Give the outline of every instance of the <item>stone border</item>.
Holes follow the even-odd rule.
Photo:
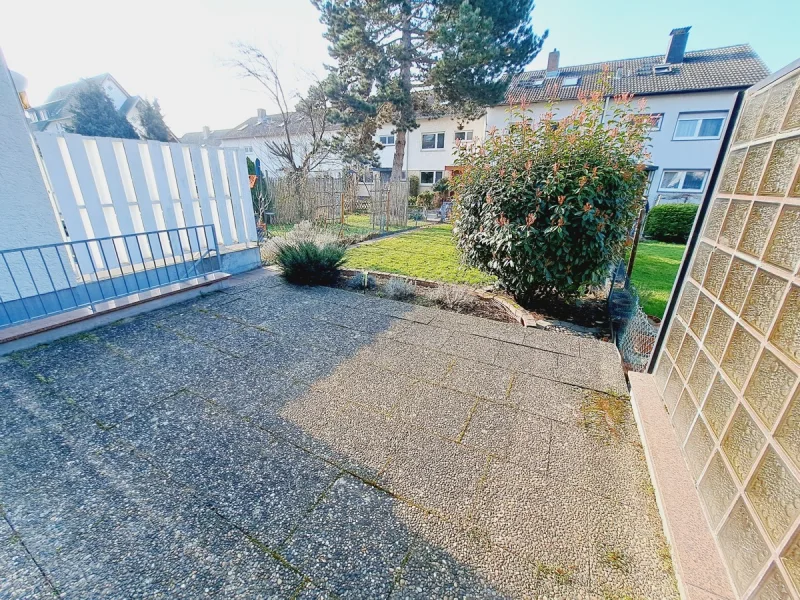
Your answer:
[[[669,543],[676,577],[681,597],[690,600],[705,600],[713,598],[729,600],[736,598],[711,531],[705,518],[692,478],[684,461],[670,421],[652,376],[642,373],[628,372],[631,388],[631,404],[639,432],[664,529],[665,535]]]
[[[469,293],[485,300],[491,300],[509,314],[520,324],[525,327],[536,327],[543,328],[533,314],[523,308],[510,297],[506,295],[482,290],[469,289]],[[420,287],[435,288],[448,283],[428,279],[408,277],[400,274],[368,270],[367,273],[381,279],[400,278]],[[343,268],[339,270],[342,276],[349,277],[363,273],[363,269],[353,269]]]

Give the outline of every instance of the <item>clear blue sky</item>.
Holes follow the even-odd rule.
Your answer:
[[[327,53],[317,13],[308,0],[137,0],[116,11],[108,8],[108,0],[39,0],[34,11],[24,2],[7,3],[0,24],[0,44],[10,67],[28,77],[31,101],[42,102],[53,87],[103,72],[111,72],[129,93],[159,98],[169,124],[178,135],[208,125],[213,128],[232,127],[255,113],[257,107],[274,110],[255,84],[239,79],[225,63],[234,54],[231,45],[238,40],[257,44],[276,57],[289,89],[304,90],[315,75],[322,75]],[[548,50],[558,47],[563,65],[664,53],[671,28],[692,25],[688,50],[749,42],[773,71],[800,57],[800,0],[674,0],[658,3],[624,0],[539,0],[533,14],[536,31],[551,30],[543,51],[531,66],[543,67]]]

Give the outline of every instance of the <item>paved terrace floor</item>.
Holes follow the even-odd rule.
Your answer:
[[[608,343],[523,328],[326,288],[294,289],[273,276],[260,276],[235,287],[0,360],[0,598],[64,597],[431,598],[449,597],[664,598],[677,596],[641,449],[628,406],[616,416],[603,409],[611,398],[595,392],[626,392],[615,350]]]

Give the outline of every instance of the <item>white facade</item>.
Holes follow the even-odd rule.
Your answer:
[[[430,189],[439,178],[446,177],[445,172],[455,166],[457,144],[481,140],[485,137],[486,127],[486,117],[471,121],[459,121],[451,117],[444,117],[433,119],[418,119],[420,127],[408,133],[403,168],[408,176],[413,175],[420,177],[422,191]],[[387,144],[378,152],[381,170],[392,169],[395,150],[395,144]],[[376,132],[376,141],[392,141],[392,125],[385,125]]]
[[[736,96],[734,91],[703,92],[655,95],[647,98],[646,112],[661,115],[660,126],[651,132],[651,163],[654,168],[647,200],[651,206],[658,202],[699,202],[705,190],[720,148],[721,139]],[[473,140],[483,139],[492,128],[505,129],[510,121],[519,120],[505,104],[488,108],[484,118],[466,123],[460,128],[457,120],[450,118],[420,120],[420,127],[409,134],[403,170],[419,176],[423,173],[434,171],[434,182],[439,173],[455,165],[455,136],[457,131],[472,131]],[[535,120],[549,110],[553,110],[555,119],[572,112],[577,101],[560,101],[549,107],[544,103],[533,104],[525,113]],[[444,133],[444,148],[422,149],[423,134]],[[391,169],[395,145],[389,145],[379,152],[381,169]],[[387,124],[377,132],[376,140],[391,134],[392,126]],[[694,135],[679,135],[687,132],[696,121]],[[433,184],[422,184],[421,189],[427,189]],[[682,123],[678,129],[679,119]]]
[[[279,175],[283,166],[267,146],[267,142],[281,142],[285,136],[271,136],[269,137],[230,138],[221,138],[220,147],[238,148],[244,151],[247,158],[254,162],[259,159],[262,171],[271,176]],[[343,167],[342,162],[335,157],[330,156],[317,167],[313,172],[341,172]],[[298,158],[304,155],[304,149],[310,147],[312,140],[311,135],[293,135],[292,143],[296,149]],[[334,134],[326,133],[324,138],[329,139]]]

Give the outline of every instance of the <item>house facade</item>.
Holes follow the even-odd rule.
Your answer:
[[[655,125],[651,134],[650,184],[648,190],[648,203],[698,202],[705,191],[737,93],[768,75],[768,68],[748,44],[689,52],[685,52],[690,27],[671,31],[667,51],[664,55],[608,61],[582,65],[560,67],[558,50],[550,53],[546,70],[526,72],[515,77],[509,86],[504,104],[488,107],[483,118],[463,124],[452,118],[421,119],[419,128],[409,133],[404,162],[406,173],[420,177],[422,189],[426,189],[455,169],[455,144],[485,137],[493,128],[503,129],[520,117],[511,115],[510,108],[524,102],[527,107],[526,114],[535,119],[551,109],[556,117],[569,114],[578,102],[579,95],[602,89],[601,79],[611,73],[611,88],[606,99],[607,113],[611,114],[615,95],[627,92],[646,99],[646,111],[654,116]],[[377,132],[376,140],[385,146],[380,152],[380,171],[391,170],[394,151],[394,136],[391,126],[385,126]]]
[[[72,125],[73,109],[77,91],[88,82],[98,85],[112,101],[117,111],[129,121],[139,135],[144,137],[145,133],[141,123],[140,110],[143,105],[143,99],[139,96],[131,96],[112,75],[106,73],[64,85],[55,88],[51,93],[44,104],[28,108],[25,112],[32,131],[45,131],[53,133],[62,133]],[[177,141],[177,137],[170,132],[170,141]]]

